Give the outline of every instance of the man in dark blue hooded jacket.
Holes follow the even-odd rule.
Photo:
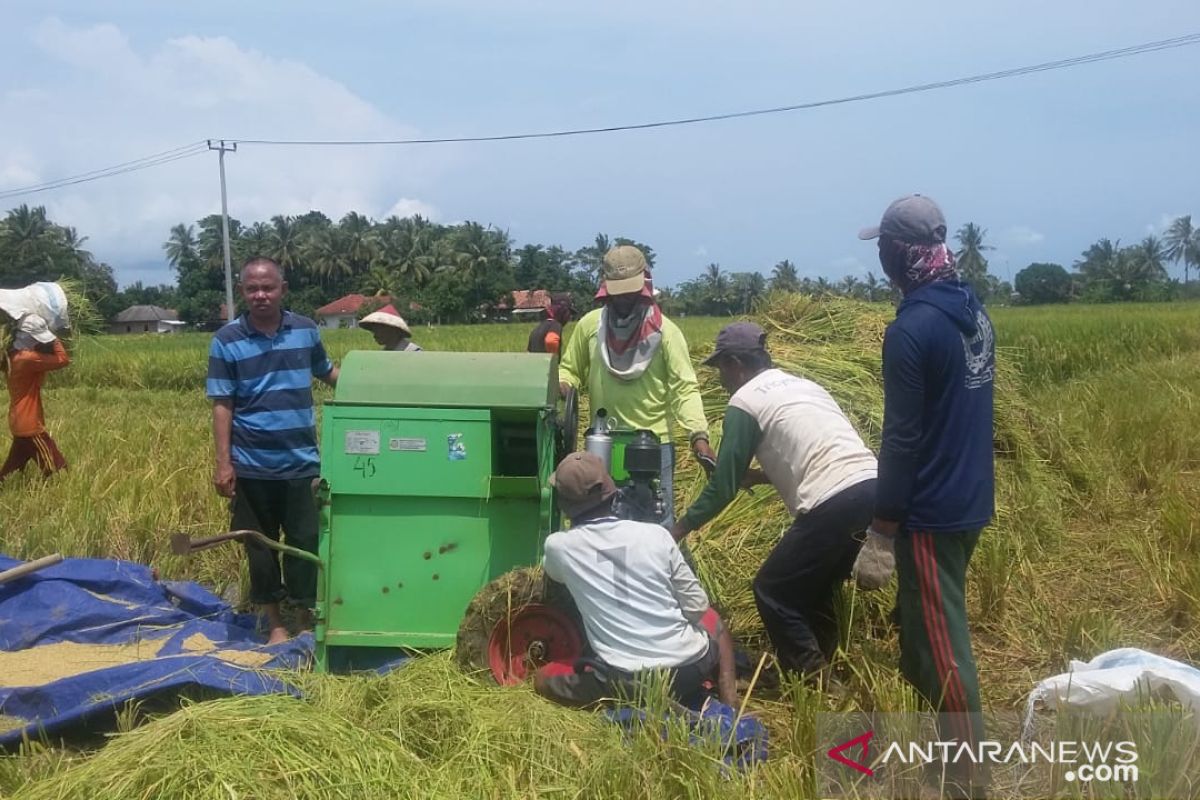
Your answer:
[[[890,204],[878,227],[861,231],[860,239],[877,238],[882,269],[904,295],[895,320],[884,333],[883,358],[885,405],[874,520],[855,571],[860,582],[890,571],[893,551],[897,573],[902,673],[941,715],[943,733],[956,740],[978,743],[983,737],[980,697],[966,614],[965,585],[968,561],[994,510],[993,427],[994,331],[987,313],[973,289],[959,278],[946,239],[947,228],[942,212],[931,199],[915,194]],[[969,772],[955,777],[977,787],[987,777]]]

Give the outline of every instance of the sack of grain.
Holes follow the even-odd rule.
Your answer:
[[[50,330],[59,331],[69,327],[68,302],[66,293],[59,284],[51,282],[38,282],[20,289],[0,289],[0,308],[15,322],[29,314],[36,314],[45,319]]]

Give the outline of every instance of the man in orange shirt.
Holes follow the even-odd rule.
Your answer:
[[[30,314],[21,319],[12,349],[8,352],[5,365],[10,403],[9,424],[13,439],[9,455],[0,470],[0,482],[12,473],[23,469],[30,460],[35,460],[45,476],[66,467],[66,461],[45,428],[41,392],[45,373],[67,366],[69,357],[62,344],[39,315]]]

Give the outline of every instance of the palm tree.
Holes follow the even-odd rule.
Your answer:
[[[210,214],[199,221],[199,234],[197,240],[197,253],[202,262],[208,267],[215,270],[222,270],[224,261],[223,247],[222,217],[218,214]],[[242,224],[234,218],[230,218],[228,225],[231,252],[238,247],[238,240],[242,234],[243,230]]]
[[[469,280],[476,280],[490,271],[500,267],[508,257],[511,244],[507,234],[475,222],[468,221],[459,228],[454,247],[456,255],[455,262]]]
[[[761,298],[766,294],[767,284],[766,280],[762,274],[756,271],[749,274],[744,283],[743,292],[743,313],[748,315]]]
[[[266,239],[267,253],[289,275],[301,264],[302,243],[299,227],[295,219],[289,216],[277,215],[271,218],[270,227]]]
[[[575,255],[576,260],[583,268],[591,280],[598,280],[604,256],[612,246],[612,242],[606,234],[598,233],[595,237],[593,244],[580,248]]]
[[[70,226],[59,228],[63,245],[67,248],[73,257],[81,264],[89,262],[93,259],[92,253],[82,248],[84,244],[89,238],[85,236],[80,236],[75,228]]]
[[[869,271],[864,284],[866,296],[866,299],[871,302],[875,302],[885,298],[888,291],[886,284],[880,281],[874,273]]]
[[[342,218],[338,225],[344,247],[344,258],[350,269],[350,274],[361,274],[365,272],[374,258],[378,245],[371,220],[358,212],[351,211]]]
[[[27,204],[22,204],[8,213],[5,226],[7,233],[6,238],[12,257],[18,261],[41,260],[44,256],[49,262],[49,258],[45,251],[43,239],[51,232],[51,224],[47,217],[45,207],[39,206],[30,208]]]
[[[432,235],[427,224],[419,216],[403,219],[393,216],[384,222],[377,233],[375,258],[372,262],[372,266],[384,266],[398,277],[412,280],[415,285],[421,286],[429,279],[430,271],[424,259]]]
[[[391,270],[377,265],[370,268],[363,282],[361,289],[364,294],[376,296],[395,296],[397,283],[395,274]]]
[[[237,242],[238,250],[237,260],[241,262],[250,258],[269,257],[271,233],[271,228],[266,223],[256,222],[243,233]]]
[[[181,223],[172,227],[168,239],[162,246],[170,265],[177,270],[197,263],[199,259],[194,226]]]
[[[1190,276],[1190,265],[1194,263],[1200,264],[1200,229],[1194,228],[1190,214],[1176,218],[1164,233],[1163,242],[1165,246],[1164,256],[1167,260],[1174,261],[1177,265],[1181,260],[1184,265],[1184,285],[1188,284]]]
[[[987,230],[972,222],[960,228],[956,235],[960,248],[955,254],[960,274],[978,292],[984,291],[987,285],[986,280],[988,265],[984,252],[993,248],[983,243]]]
[[[1111,239],[1103,238],[1093,244],[1082,254],[1082,258],[1076,261],[1073,266],[1083,277],[1086,283],[1100,282],[1113,272],[1119,250],[1119,239],[1115,244]]]
[[[317,230],[305,240],[303,251],[303,259],[313,280],[324,289],[335,286],[343,279],[353,275],[353,269],[347,257],[339,228],[329,227]]]
[[[705,286],[707,313],[714,315],[722,315],[730,313],[730,293],[729,280],[717,263],[711,263],[705,268],[701,279]]]
[[[786,292],[797,292],[800,286],[798,272],[794,264],[786,259],[776,264],[772,272],[771,285],[772,290]]]
[[[1163,243],[1156,237],[1152,235],[1146,237],[1142,242],[1132,248],[1132,256],[1138,267],[1139,272],[1148,277],[1158,280],[1166,279],[1166,271],[1163,263],[1165,259]]]
[[[458,256],[448,238],[443,238],[435,241],[429,249],[417,257],[418,268],[427,276],[431,276],[436,273],[452,272],[458,268],[457,258]]]

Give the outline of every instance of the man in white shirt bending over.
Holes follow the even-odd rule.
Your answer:
[[[546,576],[566,586],[581,615],[588,640],[597,657],[597,667],[565,675],[537,674],[534,687],[542,695],[566,705],[588,706],[607,698],[629,696],[643,671],[667,670],[675,700],[695,708],[703,701],[704,682],[716,680],[721,701],[732,706],[736,701],[732,638],[723,628],[704,591],[668,531],[659,525],[619,519],[611,513],[617,490],[602,461],[591,453],[573,453],[562,460],[551,479],[561,508],[573,524],[568,531],[552,533],[545,541],[543,566]]]
[[[741,322],[727,326],[718,334],[715,351],[703,364],[719,368],[722,385],[730,394],[716,466],[707,486],[671,531],[677,540],[708,522],[736,497],[739,488],[764,483],[773,484],[794,520],[760,568],[751,584],[758,609],[782,669],[814,678],[823,671],[835,647],[834,590],[853,570],[862,588],[878,588],[890,574],[891,564],[870,577],[856,563],[865,531],[871,521],[875,502],[876,460],[834,399],[818,384],[774,368],[765,346],[766,333],[755,323]],[[749,468],[756,457],[762,469]],[[868,577],[877,585],[867,587]]]

